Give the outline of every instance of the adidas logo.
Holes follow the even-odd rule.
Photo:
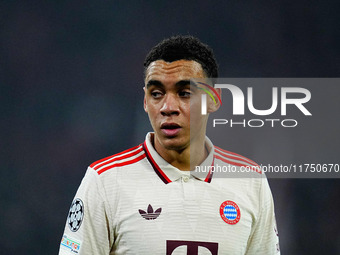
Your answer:
[[[160,214],[162,210],[162,208],[159,208],[155,211],[153,211],[153,209],[151,205],[152,204],[149,204],[147,210],[147,212],[146,212],[143,210],[139,209],[139,212],[142,217],[147,220],[153,220],[157,218]]]

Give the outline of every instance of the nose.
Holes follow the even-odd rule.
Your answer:
[[[179,103],[177,97],[176,99],[176,95],[168,94],[164,97],[164,98],[162,107],[161,107],[160,111],[163,116],[178,115],[179,115]]]

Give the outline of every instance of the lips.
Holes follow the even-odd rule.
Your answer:
[[[161,131],[167,136],[176,136],[181,129],[181,126],[175,123],[163,123],[161,126]]]

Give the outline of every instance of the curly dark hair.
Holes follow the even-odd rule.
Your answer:
[[[202,68],[207,76],[207,77],[216,78],[218,77],[218,66],[215,57],[211,48],[207,45],[203,43],[197,38],[190,35],[178,35],[165,39],[152,48],[145,58],[144,65],[144,75],[146,70],[151,63],[157,60],[163,60],[167,62],[171,62],[182,59],[189,60],[193,60],[201,64]]]

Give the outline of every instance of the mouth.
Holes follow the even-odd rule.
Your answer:
[[[181,129],[181,126],[175,123],[163,123],[161,126],[161,131],[167,136],[176,136]]]

